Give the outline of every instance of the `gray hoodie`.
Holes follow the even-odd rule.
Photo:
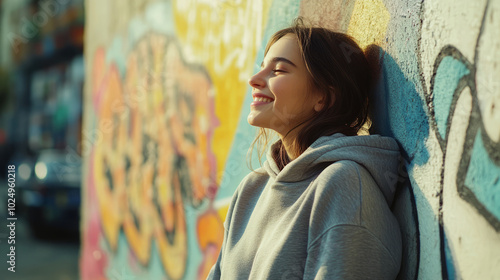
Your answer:
[[[269,152],[263,166],[245,177],[233,195],[224,224],[225,230],[224,239],[219,256],[206,279],[395,279],[400,267],[402,250],[400,230],[396,219],[390,209],[395,192],[399,154],[398,146],[394,139],[377,135],[363,136],[348,136],[338,133],[333,135],[320,137],[303,153],[280,171]]]

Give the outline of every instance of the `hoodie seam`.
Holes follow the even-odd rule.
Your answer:
[[[324,235],[325,235],[332,230],[336,229],[338,227],[353,227],[361,229],[365,231],[377,241],[388,254],[390,257],[393,264],[397,266],[397,262],[391,252],[382,241],[367,228],[363,226],[359,225],[347,224],[338,224],[328,228],[319,236],[312,242],[310,246],[308,246],[307,250],[308,254],[310,250],[315,246],[318,241],[322,239]]]

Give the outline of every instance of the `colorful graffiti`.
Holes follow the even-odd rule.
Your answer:
[[[166,273],[170,279],[181,279],[185,273],[187,258],[187,236],[185,204],[198,209],[204,200],[213,200],[216,189],[216,175],[214,155],[210,148],[214,129],[218,124],[214,111],[211,81],[203,67],[186,62],[176,41],[163,35],[150,34],[137,44],[137,49],[128,55],[126,76],[122,79],[115,65],[105,65],[105,49],[97,50],[93,65],[95,70],[93,103],[98,117],[96,128],[101,137],[93,148],[93,179],[103,232],[111,250],[116,251],[120,230],[124,233],[134,257],[140,264],[146,265],[150,262],[151,246],[157,246]],[[208,211],[197,218],[201,250],[208,253],[202,263],[211,264],[217,256],[222,240],[220,216],[214,211]]]
[[[443,153],[444,161],[442,171],[443,180],[440,204],[442,208],[440,232],[442,253],[445,257],[442,272],[443,278],[461,278],[471,276],[467,270],[461,268],[472,261],[457,249],[463,247],[476,252],[478,244],[462,244],[462,239],[474,238],[465,230],[460,228],[460,223],[453,214],[457,207],[450,207],[455,194],[476,209],[496,233],[500,233],[500,182],[500,144],[498,137],[498,124],[493,125],[492,121],[498,118],[495,108],[498,98],[499,89],[488,75],[499,72],[494,66],[494,55],[485,61],[483,56],[491,54],[491,49],[480,46],[491,40],[483,38],[491,36],[492,17],[494,4],[487,0],[483,13],[472,62],[457,48],[449,45],[442,48],[434,64],[434,74],[431,83],[432,100],[435,132]],[[456,155],[448,156],[449,152]],[[456,190],[451,189],[455,184]],[[497,43],[496,50],[500,49]]]
[[[499,108],[500,40],[495,28],[499,23],[500,1],[483,0],[476,3],[434,2],[386,0],[326,1],[321,0],[243,1],[166,1],[144,2],[125,27],[129,37],[113,33],[108,41],[86,42],[90,78],[87,82],[86,120],[82,135],[91,135],[87,154],[82,255],[82,279],[122,279],[124,275],[141,278],[168,279],[204,279],[218,255],[223,237],[223,224],[229,200],[240,181],[249,171],[244,162],[256,130],[246,122],[252,95],[246,81],[262,60],[265,43],[275,31],[290,24],[299,14],[312,23],[348,33],[377,57],[380,74],[373,101],[374,107],[372,132],[394,137],[400,145],[403,159],[400,168],[399,189],[393,209],[401,225],[405,244],[402,267],[398,279],[471,278],[481,274],[486,279],[498,272],[500,237],[500,112]],[[456,27],[456,20],[464,15],[473,24]],[[105,32],[94,26],[89,34]],[[459,30],[469,37],[458,35]]]
[[[475,83],[484,77],[476,77],[477,61],[480,54],[476,48],[476,55],[471,63],[456,47],[446,46],[441,50],[435,63],[433,79],[431,83],[433,98],[436,133],[442,150],[446,153],[454,114],[457,107],[457,102],[467,87],[471,98],[471,110],[465,137],[465,144],[457,173],[456,181],[458,192],[462,198],[473,205],[479,212],[492,226],[495,230],[500,232],[500,204],[498,203],[500,195],[497,191],[500,186],[499,182],[500,170],[500,145],[498,129],[489,123],[489,117],[495,118],[495,100],[490,101],[486,108],[481,109],[481,97],[478,92],[479,86]],[[483,25],[489,13],[494,13],[487,4],[483,18]],[[493,92],[493,83],[481,89]],[[484,31],[479,34],[478,43],[484,35]]]
[[[461,9],[480,10],[479,17],[474,19],[479,22],[478,28],[469,30],[476,37],[471,58],[461,52],[461,48],[470,48],[469,44],[457,41],[455,46],[444,40],[440,30],[429,27],[439,19],[424,17],[423,3],[403,3],[398,7],[391,6],[394,11],[404,12],[404,18],[398,26],[400,31],[412,30],[411,34],[393,33],[397,40],[387,46],[383,61],[384,74],[378,91],[380,95],[376,106],[378,114],[375,120],[376,130],[380,133],[393,136],[398,140],[403,148],[417,207],[419,235],[430,237],[431,241],[419,240],[419,258],[417,262],[418,272],[414,277],[425,279],[440,273],[443,279],[449,279],[475,277],[479,271],[485,275],[493,275],[495,269],[489,265],[484,265],[485,269],[469,255],[479,255],[489,258],[493,255],[492,244],[498,248],[499,233],[498,188],[498,179],[500,175],[498,140],[493,140],[498,133],[492,122],[499,119],[495,110],[495,101],[498,97],[498,87],[488,75],[499,72],[494,65],[499,59],[490,49],[481,47],[480,41],[495,35],[491,27],[493,10],[491,1]],[[435,57],[424,54],[430,42],[444,45]],[[483,240],[469,231],[470,223],[479,227]],[[435,13],[438,5],[429,4],[425,15]],[[487,91],[479,94],[477,81],[483,81],[482,90]],[[489,57],[479,63],[477,56]],[[482,75],[478,75],[478,68],[484,68]],[[440,243],[439,250],[433,245],[436,241]],[[402,49],[399,42],[405,42]],[[410,24],[417,28],[409,29]],[[487,245],[484,240],[493,243]]]

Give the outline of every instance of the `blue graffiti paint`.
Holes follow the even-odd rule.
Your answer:
[[[500,167],[496,165],[491,159],[483,144],[481,133],[479,131],[475,138],[474,145],[471,152],[471,157],[465,181],[465,185],[475,194],[477,198],[485,208],[498,218],[500,218]]]
[[[134,257],[130,251],[130,245],[124,233],[121,231],[118,237],[117,249],[112,258],[108,258],[108,265],[105,272],[107,279],[113,280],[132,279],[162,279],[165,274],[164,268],[161,262],[160,254],[154,241],[151,245],[151,257],[146,268],[140,265],[132,266],[130,265],[131,261]],[[108,247],[105,247],[107,252],[112,250]],[[134,258],[133,262],[138,262]],[[193,278],[184,278],[187,279],[195,279]]]
[[[461,78],[469,74],[469,71],[464,64],[460,61],[451,57],[445,57],[440,63],[436,73],[433,94],[433,101],[435,113],[435,118],[439,134],[440,134],[442,139],[446,139],[446,133],[447,123],[454,92],[456,89]]]

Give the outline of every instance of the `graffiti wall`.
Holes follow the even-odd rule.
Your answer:
[[[500,108],[500,30],[500,0],[461,1],[329,0],[197,0],[173,0],[107,1],[87,0],[86,5],[84,118],[81,147],[85,160],[81,230],[82,242],[80,265],[82,279],[204,279],[217,258],[223,238],[223,224],[230,198],[241,180],[250,171],[246,164],[247,152],[257,131],[245,121],[250,109],[251,97],[247,79],[260,67],[266,42],[274,32],[287,26],[299,15],[312,23],[351,34],[374,58],[380,74],[375,93],[372,132],[394,137],[400,145],[403,157],[398,180],[398,197],[392,208],[400,221],[405,245],[400,279],[492,279],[500,273]]]

